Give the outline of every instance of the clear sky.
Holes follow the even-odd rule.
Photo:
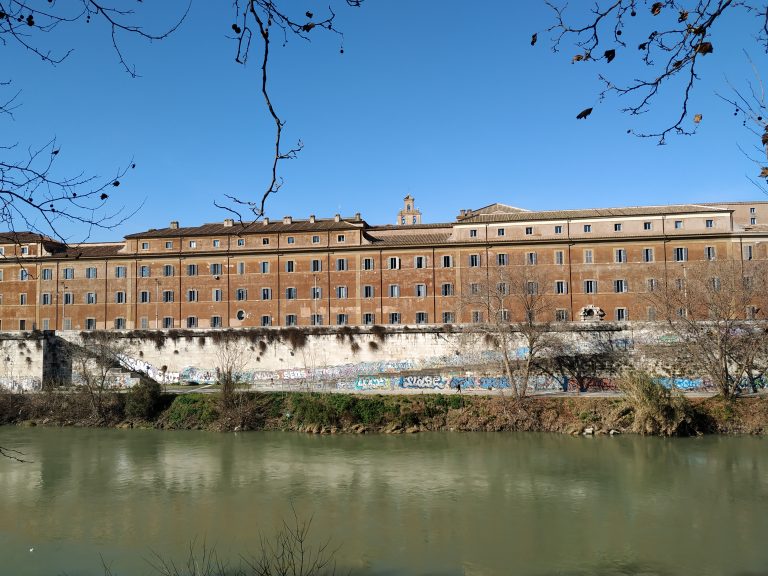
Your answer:
[[[654,113],[638,120],[620,114],[621,100],[597,101],[599,63],[570,64],[573,48],[557,55],[551,51],[545,29],[553,19],[542,1],[367,0],[359,10],[340,6],[336,24],[344,33],[344,54],[339,54],[340,38],[326,32],[309,43],[293,38],[286,47],[275,46],[271,63],[273,100],[286,122],[285,143],[303,140],[305,147],[298,159],[283,164],[284,188],[268,202],[267,215],[272,218],[362,214],[369,223],[393,223],[406,193],[413,194],[426,222],[452,221],[460,209],[501,202],[530,209],[549,209],[731,200],[766,199],[745,177],[759,171],[736,147],[752,144],[730,107],[713,96],[716,88],[724,89],[724,76],[739,84],[751,74],[741,47],[746,46],[760,69],[766,69],[767,56],[745,38],[747,21],[728,21],[718,33],[715,51],[703,61],[704,79],[694,96],[694,109],[705,116],[696,137],[672,137],[666,147],[625,134],[628,128],[658,127],[676,111],[661,99]],[[228,217],[212,203],[226,194],[255,198],[267,187],[274,130],[258,91],[259,71],[256,53],[247,68],[234,63],[235,44],[227,38],[233,17],[228,4],[194,0],[188,18],[172,37],[152,44],[124,37],[122,49],[141,76],[132,79],[119,65],[105,28],[84,23],[61,29],[44,39],[52,49],[75,48],[66,61],[55,68],[16,48],[4,46],[1,74],[24,92],[14,120],[0,123],[1,139],[34,147],[55,135],[61,148],[58,169],[63,173],[87,172],[107,177],[133,157],[137,165],[113,196],[118,204],[144,207],[118,230],[95,232],[91,240],[115,240],[137,230],[167,226],[172,219],[191,226]],[[161,30],[185,10],[186,2],[142,3],[147,12],[146,28]],[[622,51],[609,68],[629,74]],[[575,120],[577,112],[592,105],[596,109],[586,121]],[[324,4],[309,0],[300,6],[322,14]],[[530,47],[530,36],[539,31],[539,45]],[[628,44],[634,48],[638,40],[628,34]]]

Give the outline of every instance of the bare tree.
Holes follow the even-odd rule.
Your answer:
[[[502,366],[515,398],[523,398],[537,369],[537,362],[546,352],[552,344],[553,299],[549,287],[549,276],[542,267],[532,266],[496,266],[489,269],[486,279],[480,282],[471,282],[462,288],[460,303],[464,316],[471,314],[474,322],[473,331],[498,350],[501,356]]]
[[[233,331],[227,331],[217,335],[216,344],[216,353],[217,363],[216,368],[217,378],[221,388],[224,407],[228,409],[233,407],[235,403],[235,388],[242,375],[248,362],[248,345],[242,336]]]
[[[719,42],[743,42],[743,48],[756,47],[762,52],[768,51],[768,3],[760,0],[598,0],[589,4],[574,3],[572,8],[562,0],[547,1],[553,12],[554,22],[547,30],[552,36],[552,47],[556,52],[573,47],[572,62],[582,65],[589,62],[598,62],[605,68],[597,74],[603,85],[599,95],[600,102],[610,95],[625,97],[630,101],[621,110],[634,117],[648,113],[665,88],[672,92],[677,103],[677,112],[659,128],[632,132],[639,136],[653,138],[663,145],[669,134],[692,135],[703,118],[701,111],[691,109],[692,95],[702,73],[702,59],[716,51]],[[718,36],[731,18],[752,17],[753,27],[740,34],[726,38]],[[613,61],[623,62],[622,68],[634,70],[637,65],[645,71],[637,76],[633,71],[629,81],[616,80],[620,70],[606,71]],[[577,118],[586,118],[593,110],[587,107]],[[767,124],[762,114],[760,135]],[[537,34],[532,37],[532,44],[536,44]]]
[[[82,345],[69,343],[68,350],[72,363],[74,383],[87,398],[94,417],[100,420],[105,418],[107,405],[106,401],[107,393],[113,386],[112,374],[114,369],[121,367],[121,358],[126,356],[127,346],[124,339],[118,334],[108,331],[82,332]]]
[[[768,294],[765,289],[768,278],[768,263],[761,261],[716,260],[682,266],[672,271],[666,280],[655,289],[644,294],[644,298],[661,313],[676,341],[671,349],[676,358],[675,364],[678,370],[698,371],[709,377],[723,397],[729,397],[738,391],[739,383],[765,362],[766,316],[768,312]],[[700,374],[685,374],[693,377]]]

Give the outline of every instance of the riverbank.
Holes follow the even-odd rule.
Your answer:
[[[569,434],[605,434],[630,433],[683,436],[705,434],[765,434],[768,429],[768,397],[758,395],[726,400],[719,397],[689,398],[675,396],[650,408],[637,406],[624,396],[592,397],[587,394],[570,397],[533,397],[515,401],[507,397],[486,397],[455,394],[385,395],[327,394],[299,392],[238,393],[226,408],[219,394],[177,394],[103,393],[96,397],[83,393],[48,392],[36,394],[0,394],[0,425],[181,429],[196,429],[218,431],[277,430],[322,434],[353,433],[412,433],[432,431],[530,431]]]

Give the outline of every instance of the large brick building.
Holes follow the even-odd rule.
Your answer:
[[[656,277],[666,276],[690,262],[718,259],[745,260],[768,259],[768,202],[701,204],[548,211],[530,211],[501,204],[461,212],[452,223],[424,224],[409,195],[395,225],[369,226],[358,213],[353,217],[264,220],[245,225],[229,220],[185,228],[173,221],[169,227],[130,234],[117,243],[94,243],[71,247],[33,233],[0,233],[0,330],[34,330],[148,329],[380,324],[431,324],[462,323],[482,320],[482,315],[461,303],[468,286],[489,278],[492,270],[546,269],[553,314],[558,320],[578,320],[583,309],[593,306],[603,310],[608,320],[654,320],[654,313],[638,297]]]

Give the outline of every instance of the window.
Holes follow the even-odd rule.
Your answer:
[[[237,246],[240,247],[244,247],[245,245],[245,239],[243,238],[238,238],[237,242]]]
[[[29,248],[26,246],[22,246],[21,249],[21,255],[24,256],[28,255],[29,253]]]
[[[270,243],[270,239],[267,237],[263,237],[262,240],[262,245],[269,245]]]
[[[393,312],[389,314],[389,323],[392,324],[400,324],[401,322],[401,316],[399,312]]]
[[[272,322],[271,316],[267,315],[262,315],[260,321],[260,325],[263,327],[271,326]]]
[[[555,282],[555,293],[558,294],[567,294],[568,292],[568,286],[567,282],[562,280],[559,280]]]
[[[272,292],[271,288],[262,288],[261,291],[261,299],[264,300],[271,300],[272,298]],[[247,290],[241,288],[243,297],[242,300],[246,300]]]
[[[497,265],[500,266],[506,266],[508,263],[508,255],[506,254],[497,254]]]
[[[595,294],[597,291],[597,282],[594,280],[585,280],[584,283],[584,293],[587,294]]]
[[[678,308],[676,312],[678,317],[683,318],[687,317],[687,311],[685,308],[681,307],[679,308]]]
[[[165,329],[169,329],[173,328],[174,324],[174,320],[173,317],[164,317],[163,320],[163,328]]]
[[[126,326],[126,323],[125,318],[119,317],[118,317],[114,319],[114,329],[119,330],[124,330]]]
[[[526,264],[529,265],[533,265],[537,264],[537,253],[535,252],[528,252],[526,255]]]
[[[390,298],[398,298],[400,295],[400,289],[399,285],[395,284],[393,284],[388,286],[388,294]]]
[[[210,322],[210,327],[213,328],[220,328],[222,325],[222,320],[221,316],[212,316]]]
[[[195,240],[190,240],[188,243],[189,248],[193,249],[197,247],[197,241]]]
[[[675,261],[679,262],[688,261],[688,249],[686,248],[679,247],[674,249],[674,257]]]
[[[291,236],[288,236],[286,240],[287,242],[287,244],[291,245],[295,243],[295,238]]]
[[[95,267],[90,267],[86,268],[86,278],[89,279],[96,279],[97,277],[97,268]]]
[[[374,287],[371,285],[367,285],[363,286],[363,298],[367,298],[369,299],[374,297]]]
[[[754,207],[750,207],[749,209],[749,213],[751,214],[755,214],[756,212],[756,208]]]
[[[471,238],[476,238],[478,235],[478,230],[476,229],[470,229],[469,234]]]
[[[97,302],[97,294],[94,292],[90,292],[86,293],[85,303],[88,304],[96,304]],[[148,296],[148,291],[147,294]]]
[[[583,252],[584,262],[585,264],[589,264],[593,263],[593,250],[591,249],[585,249]]]
[[[70,305],[74,303],[74,298],[73,293],[69,292],[65,292],[63,295],[63,304],[66,305]],[[26,304],[26,294],[21,294],[22,299],[21,304]]]
[[[426,324],[428,321],[428,314],[425,312],[417,312],[416,315],[415,320],[416,324]]]
[[[704,255],[705,259],[711,261],[716,259],[716,251],[715,247],[709,246],[708,246],[704,248]]]
[[[261,262],[260,263],[260,271],[263,275],[269,273],[269,262],[265,261]]]
[[[213,247],[215,248],[219,248],[220,246],[220,240],[216,239],[214,239],[213,242]]]
[[[189,289],[191,290],[187,290],[187,301],[190,302],[197,302],[198,300],[198,291],[195,289]]]
[[[532,235],[533,233],[533,227],[528,226],[530,227],[525,227],[525,235]]]
[[[297,323],[297,318],[295,314],[287,314],[285,317],[285,325],[288,326],[295,326]]]
[[[614,231],[616,232],[620,232],[622,229],[622,224],[620,223],[615,223],[614,226]]]
[[[750,225],[756,225],[757,223],[757,219],[755,217],[751,217],[750,220]]]
[[[197,276],[198,274],[198,265],[196,264],[188,264],[187,267],[187,276]]]
[[[500,321],[507,322],[509,321],[509,311],[506,309],[501,309],[497,311],[497,316]]]
[[[174,269],[173,265],[164,265],[163,270],[163,275],[166,277],[170,277],[174,276]]]
[[[721,288],[721,282],[720,278],[716,277],[714,277],[710,279],[710,285],[711,289],[715,292],[720,292]]]
[[[509,294],[509,288],[507,283],[505,282],[501,282],[497,284],[497,293],[504,296]]]
[[[345,271],[348,269],[347,264],[347,259],[345,258],[338,258],[336,261],[336,271]]]
[[[197,317],[193,316],[189,316],[186,320],[186,326],[188,329],[197,328],[198,324],[198,320]]]
[[[374,270],[374,262],[373,258],[364,258],[363,261],[363,270]]]
[[[63,271],[63,279],[74,279],[75,275],[75,273],[74,268],[64,268]]]
[[[656,319],[656,308],[652,306],[648,306],[650,307],[647,307],[647,320],[650,321],[655,321]]]
[[[682,292],[685,288],[685,279],[681,278],[677,278],[675,281],[675,285],[677,290]]]
[[[51,280],[52,278],[53,273],[52,269],[48,268],[44,268],[43,270],[42,268],[42,280]]]
[[[322,270],[322,261],[318,259],[313,259],[311,262],[311,272],[321,272]]]
[[[533,281],[530,281],[526,282],[526,291],[528,295],[534,295],[538,294],[539,291],[538,286],[538,282]]]
[[[236,301],[243,301],[247,300],[247,289],[243,288],[238,288],[235,293],[236,297]],[[267,300],[271,299],[271,290],[268,288],[262,288],[262,300]]]
[[[391,257],[388,259],[389,269],[391,270],[395,270],[400,269],[400,258],[396,257]]]
[[[173,247],[173,242],[171,241],[166,241],[165,244],[165,248],[168,249],[172,249]]]
[[[67,317],[63,318],[63,329],[66,330],[71,330],[72,328],[71,322],[71,318]],[[24,330],[24,320],[20,320],[20,329]]]
[[[476,254],[473,254],[469,256],[469,267],[479,267],[480,265],[480,255]]]
[[[146,265],[142,265],[139,269],[139,276],[145,278],[150,276],[150,267]]]
[[[622,248],[623,249],[616,249],[615,252],[615,262],[618,263],[626,263],[627,261],[626,250]]]
[[[556,309],[555,312],[555,320],[558,322],[566,322],[568,319],[568,311],[565,309]]]
[[[627,321],[628,319],[628,312],[627,308],[616,308],[615,311],[615,320],[618,321]]]
[[[212,292],[212,301],[216,302],[220,302],[223,301],[223,291],[220,289],[213,289]]]
[[[320,236],[316,235],[313,235],[311,240],[312,244],[316,244],[320,243]]]
[[[505,229],[503,228],[498,228],[497,231],[497,236],[499,236],[500,237],[505,236]]]
[[[563,225],[556,225],[554,228],[554,233],[557,234],[562,234],[563,229],[562,226]]]
[[[714,220],[712,219],[706,219],[705,224],[706,228],[713,228],[714,226]]]
[[[753,258],[753,246],[751,245],[747,245],[743,248],[745,249],[745,253],[744,258],[747,260],[752,260]]]
[[[337,243],[344,243],[345,241],[345,235],[343,234],[338,234],[337,237]]]
[[[210,265],[210,274],[214,276],[220,276],[222,273],[222,264],[220,263],[214,263]]]
[[[443,323],[447,324],[451,324],[455,322],[455,317],[453,312],[449,311],[444,311],[442,314],[442,319]]]
[[[643,262],[649,263],[654,261],[654,252],[653,248],[644,248],[642,254],[643,252]]]
[[[85,327],[86,330],[95,330],[96,328],[96,319],[94,318],[86,318]]]
[[[759,310],[756,306],[747,306],[746,309],[746,319],[749,320],[755,320],[757,316],[757,314]]]
[[[628,284],[626,280],[622,279],[615,279],[614,282],[614,293],[621,293],[628,292]]]
[[[472,323],[482,323],[483,321],[483,317],[482,312],[483,311],[475,310],[471,312],[471,319]]]
[[[416,297],[426,297],[427,295],[427,289],[426,284],[416,284],[415,287],[415,293]]]
[[[297,298],[297,289],[294,287],[287,287],[285,290],[285,295],[287,300],[292,300]]]
[[[658,280],[654,278],[651,278],[647,279],[647,291],[650,292],[657,290],[658,286]]]
[[[321,287],[313,286],[310,291],[312,300],[313,299],[321,299],[322,297],[322,289]]]
[[[295,272],[295,262],[293,261],[286,261],[285,265],[285,269],[286,273],[291,273]]]
[[[139,302],[142,303],[149,303],[150,301],[150,292],[145,290],[139,292]]]
[[[341,313],[342,314],[337,314],[336,323],[338,325],[347,325],[349,321],[348,316],[347,314]]]
[[[237,265],[237,272],[240,276],[241,275],[245,274],[245,263],[243,262],[238,262]]]
[[[674,228],[677,229],[682,229],[683,227],[683,221],[681,220],[675,220],[674,223]]]
[[[323,316],[320,314],[312,314],[310,317],[310,324],[314,326],[319,326],[323,324]]]
[[[554,253],[554,260],[556,265],[563,265],[564,263],[564,252],[561,250],[556,250]]]
[[[374,324],[374,320],[375,318],[373,313],[364,313],[363,316],[363,324],[366,325],[370,325]]]
[[[116,292],[115,293],[115,298],[114,300],[116,304],[122,304],[126,303],[126,293],[123,291],[118,291]]]
[[[443,283],[441,286],[441,295],[444,296],[453,296],[454,294],[454,287],[452,283]]]
[[[477,283],[471,283],[469,287],[470,291],[470,294],[475,295],[479,294],[480,292],[480,285]]]
[[[141,245],[141,249],[144,250],[149,250],[149,243],[147,242],[142,242]]]
[[[166,303],[174,302],[174,294],[173,290],[164,290],[163,293],[163,302]]]
[[[450,268],[453,266],[452,261],[452,257],[449,255],[444,255],[442,258],[442,267],[445,268]]]
[[[591,233],[592,229],[591,224],[585,224],[583,227],[584,234],[585,233]]]
[[[414,260],[414,266],[415,268],[420,269],[425,268],[426,258],[423,256],[416,256]]]
[[[44,305],[51,305],[52,301],[52,297],[50,293],[42,293],[41,296],[41,304]]]
[[[26,281],[30,279],[30,274],[26,269],[22,268],[19,272],[19,280],[24,281]]]

